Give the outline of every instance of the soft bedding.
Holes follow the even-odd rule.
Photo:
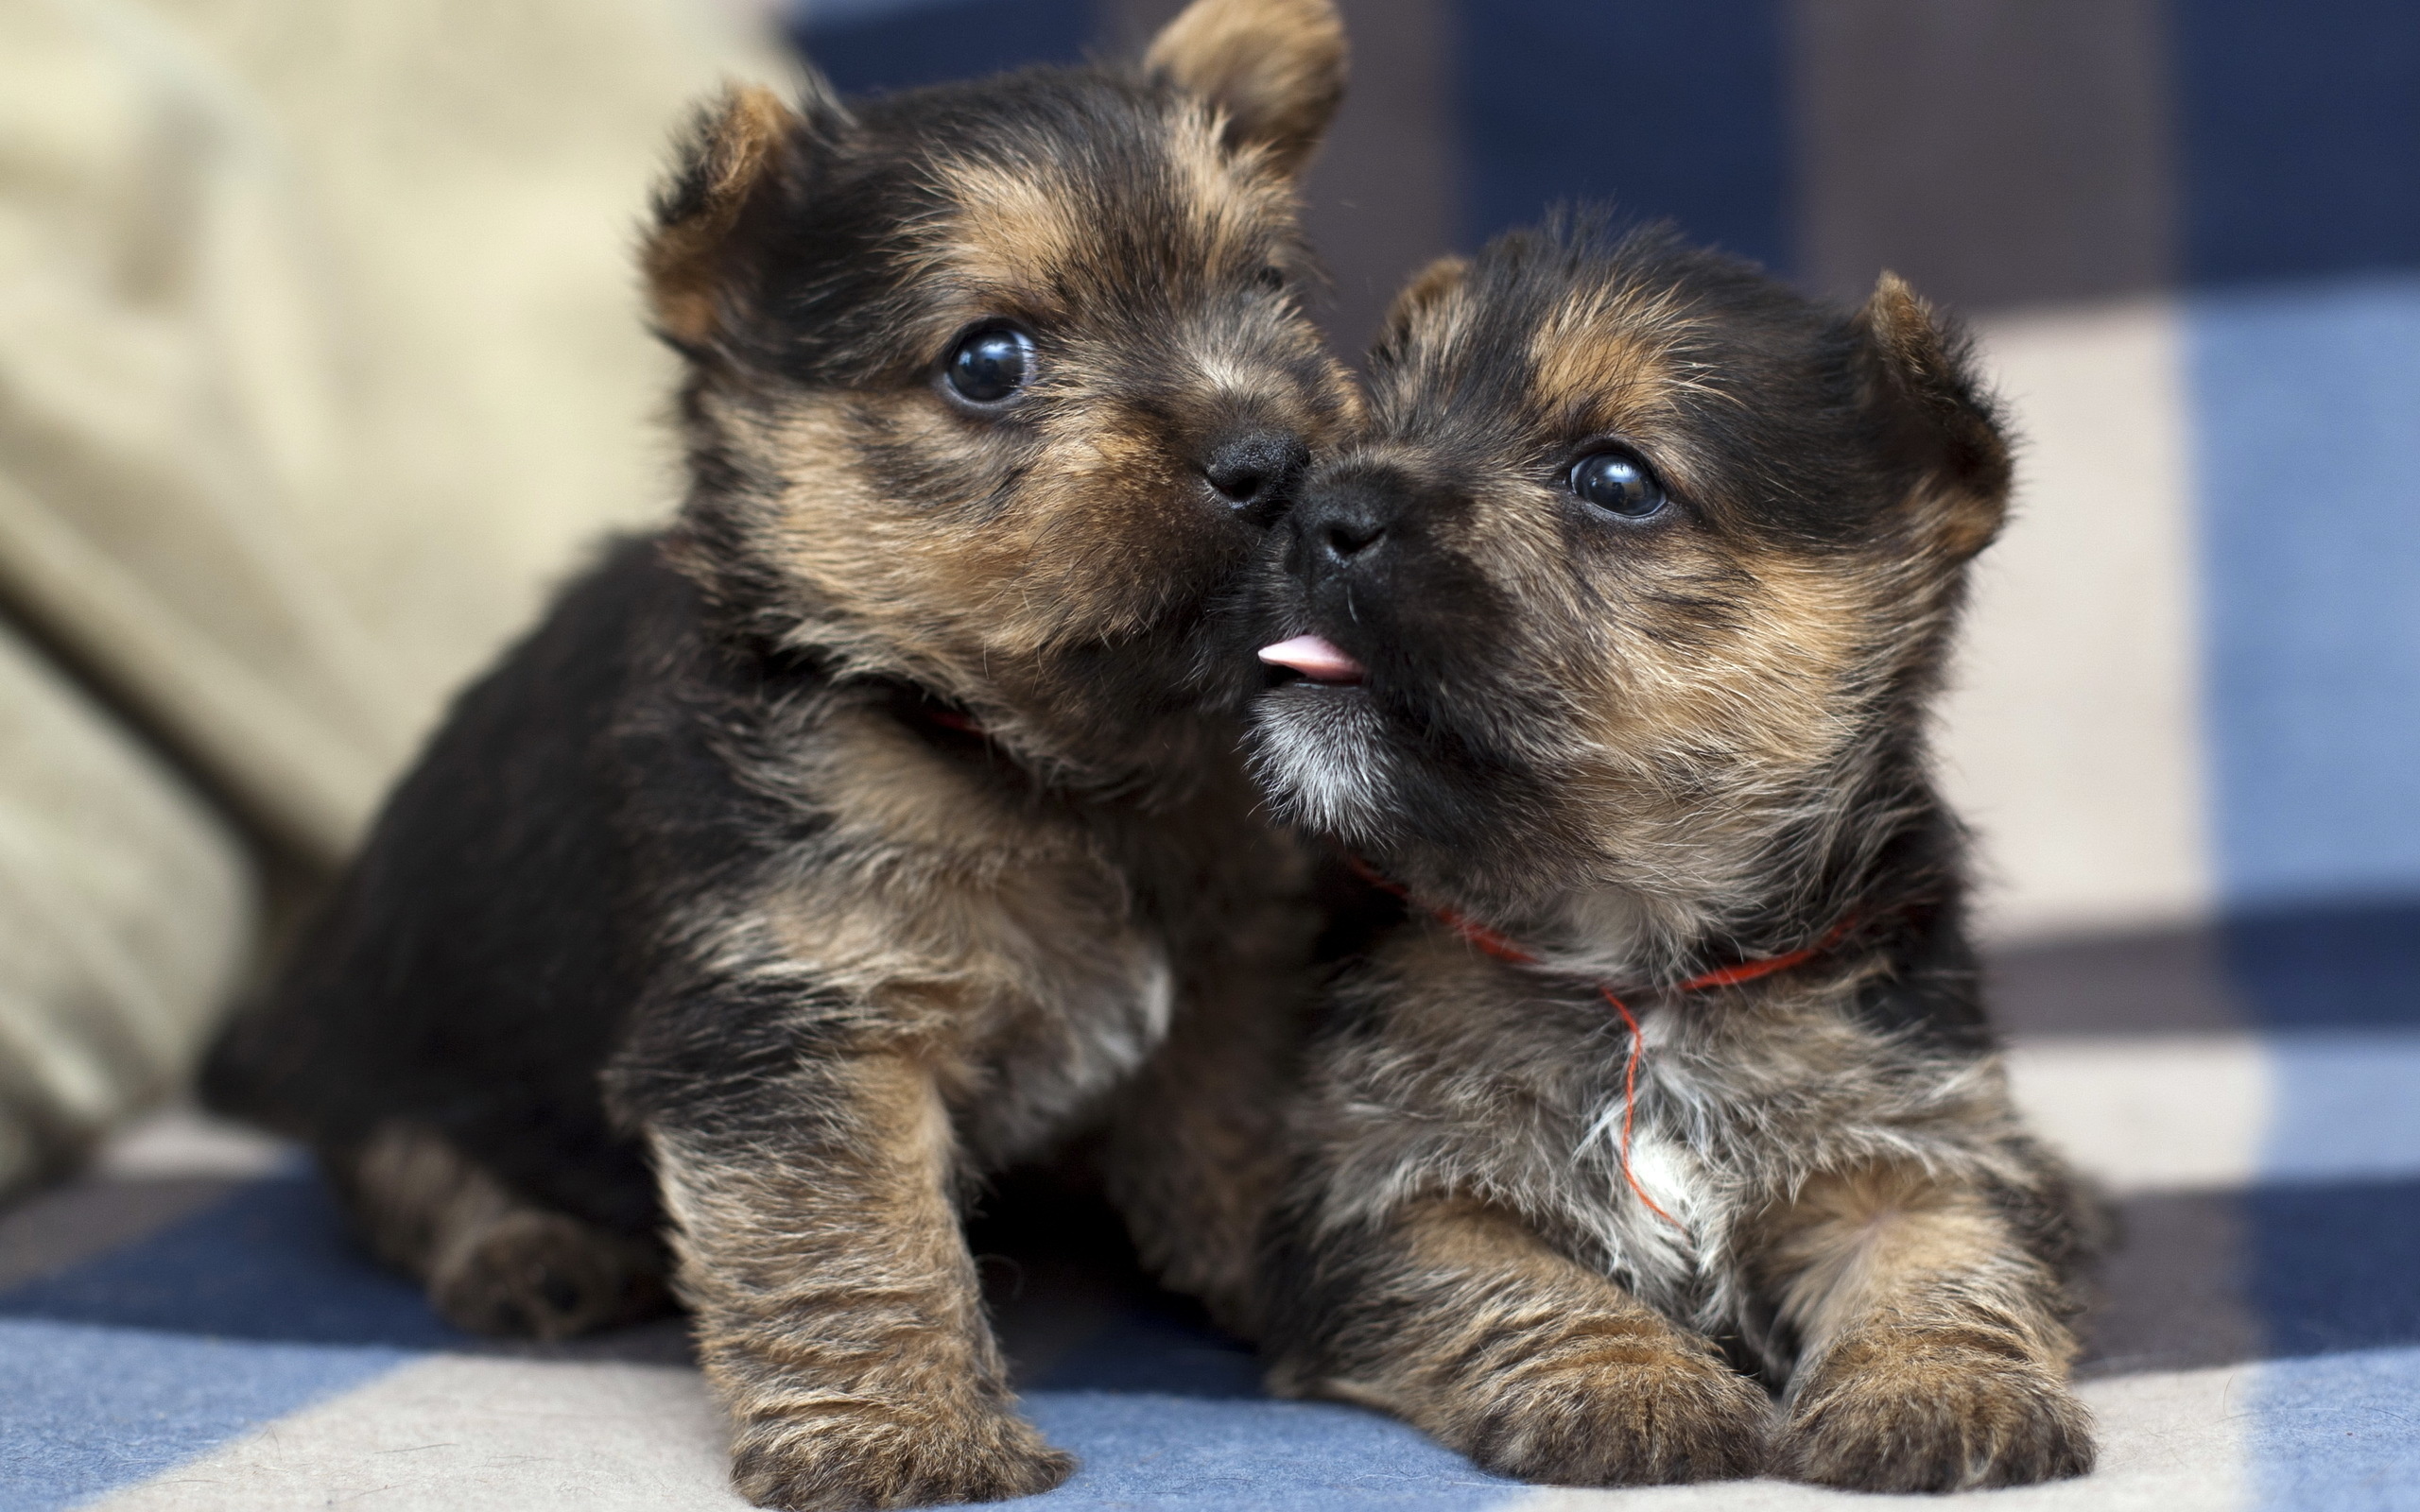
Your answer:
[[[1991,1505],[2086,1509],[2339,1509],[2420,1506],[2420,1138],[2407,1113],[2420,1098],[2420,1033],[2381,1024],[2374,994],[2415,962],[2416,920],[2391,911],[2279,917],[2230,933],[2153,934],[2002,955],[1996,963],[2019,1091],[2044,1127],[2118,1196],[2130,1240],[2105,1273],[2082,1388],[2105,1434],[2101,1469],[2085,1480],[1987,1496]],[[166,1117],[120,1137],[96,1173],[0,1218],[0,1509],[303,1507],[572,1509],[730,1507],[719,1421],[672,1322],[562,1346],[502,1346],[450,1331],[406,1284],[350,1247],[318,1182],[290,1151],[189,1117]],[[1354,1407],[1268,1400],[1250,1353],[1138,1280],[1106,1211],[1051,1189],[998,1196],[977,1245],[1029,1412],[1084,1468],[1043,1503],[1072,1507],[1263,1508],[1771,1507],[1872,1504],[1868,1500],[1773,1482],[1616,1492],[1536,1489],[1493,1480],[1387,1418]]]

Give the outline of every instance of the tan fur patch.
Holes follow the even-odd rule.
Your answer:
[[[866,650],[884,667],[960,696],[983,688],[991,664],[1024,662],[1066,642],[1112,637],[1142,627],[1188,576],[1182,555],[1202,535],[1162,514],[1161,503],[1178,481],[1163,448],[1114,430],[1034,427],[1036,434],[1006,436],[961,422],[929,395],[912,391],[890,397],[817,396],[788,406],[763,439],[768,451],[789,456],[847,455],[853,421],[870,420],[938,459],[963,453],[970,473],[999,472],[1009,447],[1046,453],[1003,512],[977,523],[939,524],[921,500],[893,498],[857,485],[853,470],[807,471],[786,494],[766,547],[838,612],[837,621],[867,634]],[[1131,571],[1135,550],[1155,550],[1164,567],[1152,574]]]
[[[1598,300],[1574,296],[1533,334],[1530,349],[1534,401],[1543,414],[1586,418],[1585,428],[1632,433],[1651,421],[1667,378],[1663,334],[1625,312],[1607,311]]]
[[[1871,640],[1876,589],[1887,587],[1787,553],[1700,552],[1697,562],[1666,563],[1663,575],[1685,580],[1694,569],[1733,580],[1726,591],[1739,620],[1700,631],[1705,643],[1678,657],[1655,644],[1638,627],[1617,627],[1606,660],[1571,669],[1576,684],[1592,688],[1585,723],[1590,740],[1607,749],[1660,758],[1681,748],[1711,754],[1739,765],[1810,772],[1832,759],[1858,731],[1848,696],[1859,679],[1880,670]]]
[[[1077,259],[1090,233],[1077,213],[1064,178],[1049,164],[951,160],[938,165],[937,175],[955,207],[947,234],[926,243],[929,264],[964,287],[975,305],[1007,308],[1029,316],[1055,314],[1054,273]]]
[[[1438,258],[1414,274],[1392,302],[1381,324],[1380,344],[1402,341],[1416,322],[1426,331],[1436,332],[1443,339],[1450,340],[1452,325],[1443,309],[1444,301],[1462,287],[1470,267],[1469,259],[1459,255],[1449,255]]]
[[[1876,342],[1894,368],[1916,373],[1940,366],[1939,342],[1932,310],[1899,275],[1886,270],[1879,275],[1876,287],[1860,313]]]
[[[1801,1334],[1804,1359],[1791,1383],[1791,1412],[1780,1450],[1790,1471],[1801,1479],[1877,1491],[1950,1491],[2081,1474],[2093,1461],[2089,1417],[2062,1383],[2074,1349],[2072,1335],[2048,1310],[2048,1280],[1972,1185],[1943,1179],[1912,1165],[1887,1163],[1815,1178],[1773,1221],[1770,1246],[1759,1257],[1777,1281],[1780,1313]]]
[[[642,265],[656,322],[672,339],[698,346],[713,338],[717,325],[716,252],[729,234],[757,183],[776,159],[786,135],[800,126],[799,118],[769,90],[752,85],[732,89],[725,96],[716,119],[706,129],[708,146],[702,168],[705,178],[701,201],[689,215],[660,227],[643,250]]]
[[[1846,1176],[1827,1176],[1811,1182],[1793,1204],[1793,1219],[1804,1226],[1775,1250],[1772,1263],[1792,1274],[1781,1294],[1782,1314],[1800,1329],[1808,1353],[1819,1352],[1858,1321],[1893,1306],[1903,1292],[1927,1283],[1992,1268],[2013,1246],[2003,1226],[1968,1189],[1939,1183],[1910,1168],[1885,1165]]]
[[[1376,1263],[1356,1303],[1369,1331],[1347,1367],[1308,1376],[1282,1366],[1278,1379],[1303,1390],[1392,1411],[1498,1473],[1564,1485],[1622,1485],[1710,1479],[1750,1470],[1761,1460],[1767,1408],[1762,1390],[1730,1370],[1713,1349],[1548,1246],[1519,1218],[1483,1202],[1449,1196],[1405,1203],[1365,1244]]]
[[[1221,144],[1216,118],[1188,114],[1173,120],[1167,142],[1177,192],[1208,266],[1226,267],[1266,242],[1268,229],[1290,217],[1297,210],[1291,188],[1282,175],[1267,172],[1258,154],[1239,160]]]
[[[1018,466],[1025,479],[997,511],[978,519],[936,519],[927,501],[875,491],[854,468],[803,469],[764,521],[764,553],[812,588],[826,612],[814,628],[835,650],[863,654],[868,668],[911,678],[948,696],[988,707],[1002,673],[1074,644],[1111,641],[1144,630],[1213,571],[1231,565],[1248,546],[1190,494],[1203,485],[1109,398],[1053,411],[1013,430],[972,424],[947,412],[936,396],[911,389],[896,394],[804,396],[768,424],[736,414],[763,450],[780,457],[847,456],[867,424],[939,464],[952,456],[964,476],[1000,475]]]

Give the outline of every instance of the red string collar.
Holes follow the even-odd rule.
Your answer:
[[[1496,932],[1445,906],[1415,900],[1407,889],[1349,852],[1345,858],[1350,868],[1370,884],[1424,910],[1487,955],[1516,965],[1542,965],[1542,958]],[[1659,1205],[1634,1175],[1630,1160],[1637,1075],[1643,1053],[1640,1026],[1633,1011],[1609,982],[1598,982],[1595,988],[1619,1017],[1630,1038],[1624,1081],[1624,1106],[1617,1154],[1622,1178],[1649,1211],[1685,1235],[1687,1228]],[[1682,993],[1736,986],[1795,968],[1830,953],[1856,924],[1856,915],[1842,919],[1818,943],[1789,953],[1708,971],[1673,985],[1668,991]]]

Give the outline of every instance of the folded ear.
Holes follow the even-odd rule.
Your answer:
[[[1910,498],[1942,548],[1962,561],[1990,543],[2004,520],[2013,473],[2010,447],[1998,406],[1979,377],[1971,339],[1956,322],[1939,315],[1895,274],[1885,272],[1854,321],[1869,355],[1869,402],[1888,443],[1918,477]]]
[[[727,249],[749,208],[786,180],[794,181],[819,131],[847,121],[846,112],[820,76],[808,75],[796,111],[762,85],[735,85],[699,111],[678,149],[675,168],[653,200],[654,223],[640,259],[656,324],[665,338],[683,348],[704,347],[719,333],[722,291],[731,271]]]
[[[1341,21],[1331,0],[1195,0],[1155,38],[1145,57],[1146,69],[1212,101],[1225,112],[1230,147],[1258,147],[1288,177],[1297,176],[1328,126],[1341,98],[1345,77],[1345,47]]]
[[[1450,254],[1434,260],[1414,275],[1395,296],[1380,324],[1372,352],[1379,356],[1400,349],[1416,323],[1436,308],[1463,282],[1471,266],[1467,258]]]

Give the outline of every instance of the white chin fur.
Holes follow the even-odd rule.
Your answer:
[[[1251,759],[1254,772],[1287,820],[1360,845],[1383,834],[1395,802],[1388,740],[1369,697],[1352,689],[1292,684],[1273,689],[1254,702],[1252,720]]]

